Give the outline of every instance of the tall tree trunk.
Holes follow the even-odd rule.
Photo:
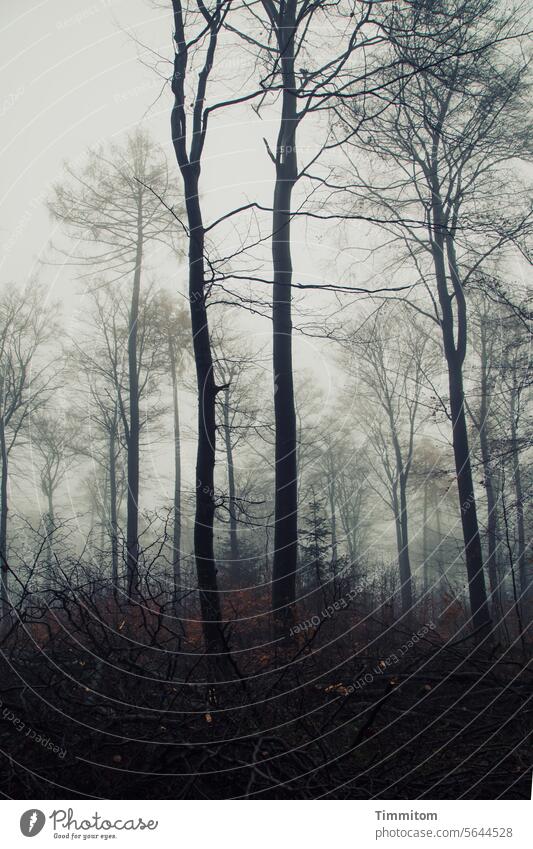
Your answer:
[[[231,441],[231,430],[229,420],[229,387],[225,387],[224,392],[223,417],[224,427],[224,435],[226,454],[228,479],[229,513],[229,531],[231,560],[231,570],[235,580],[240,581],[241,575],[237,523],[236,502],[235,473],[233,455],[233,447]]]
[[[511,390],[511,436],[513,476],[516,504],[516,522],[518,542],[517,561],[522,601],[522,605],[527,609],[531,587],[529,577],[527,573],[527,564],[525,534],[522,478],[518,446],[518,441],[516,407],[516,390],[514,385]]]
[[[189,246],[189,295],[198,398],[198,438],[196,464],[196,504],[194,528],[194,547],[205,642],[208,652],[225,651],[225,643],[222,630],[222,618],[217,580],[217,571],[214,553],[214,517],[215,513],[214,486],[216,431],[215,407],[217,390],[215,384],[204,288],[204,231],[198,192],[198,178],[189,172],[185,180],[186,203],[190,235]]]
[[[465,411],[463,381],[463,367],[466,351],[467,318],[465,301],[455,259],[453,240],[450,236],[446,242],[447,253],[452,275],[453,296],[448,290],[445,260],[445,241],[444,237],[445,223],[440,200],[438,180],[434,174],[432,203],[433,227],[431,231],[432,251],[441,315],[441,326],[444,349],[448,371],[453,448],[464,544],[472,621],[475,630],[490,628],[490,615],[485,584],[482,552],[470,458],[470,453]],[[457,345],[455,341],[455,326],[452,302],[457,308]]]
[[[173,603],[175,615],[179,615],[181,590],[181,443],[177,367],[173,341],[169,338],[169,351],[172,387],[173,403],[174,449],[174,486],[173,509],[173,554],[172,558],[173,572]]]
[[[329,482],[328,491],[330,504],[331,526],[332,563],[333,570],[333,574],[336,575],[336,571],[338,558],[337,527],[336,496],[335,475],[335,471],[333,467],[331,478]]]
[[[410,615],[412,611],[413,601],[412,576],[411,570],[409,548],[408,525],[407,502],[406,491],[407,483],[403,474],[400,477],[400,517],[402,544],[400,559],[400,575],[402,583],[402,610],[405,615]]]
[[[109,434],[109,489],[110,529],[111,555],[112,579],[113,586],[115,591],[118,587],[119,576],[118,563],[118,529],[117,506],[116,462],[116,435],[114,429],[110,429]]]
[[[290,233],[292,192],[297,178],[296,137],[297,118],[297,99],[294,93],[295,89],[294,54],[295,0],[289,0],[280,16],[280,22],[276,32],[283,84],[282,99],[282,112],[278,134],[275,160],[276,176],[273,204],[273,226],[272,249],[273,271],[273,304],[272,308],[275,433],[275,524],[272,584],[272,604],[275,620],[281,631],[287,632],[294,617],[297,561],[298,557],[297,528],[297,473],[296,428],[292,357],[292,322],[291,307],[292,263]]]
[[[2,465],[0,484],[0,543],[1,577],[1,599],[2,617],[5,618],[9,613],[10,608],[9,595],[8,561],[7,542],[8,491],[8,455],[5,434],[5,430],[3,420],[0,420],[0,450]]]
[[[481,452],[484,474],[484,482],[487,499],[487,564],[491,601],[491,612],[495,623],[499,622],[502,617],[501,592],[498,565],[498,525],[497,502],[493,480],[488,424],[488,408],[489,388],[488,383],[486,327],[482,327],[481,340],[481,390],[479,431]]]
[[[217,571],[214,553],[214,538],[213,527],[215,510],[214,481],[216,430],[215,404],[217,390],[214,379],[212,355],[205,298],[205,236],[199,196],[200,165],[206,126],[203,122],[203,108],[208,77],[213,65],[217,42],[219,20],[216,16],[211,19],[209,41],[204,63],[199,75],[193,114],[191,150],[187,154],[185,77],[187,72],[188,49],[185,40],[183,16],[180,2],[173,1],[174,22],[176,47],[172,88],[175,100],[171,115],[171,131],[173,145],[183,181],[189,233],[189,296],[198,398],[198,436],[196,466],[196,504],[194,530],[194,544],[205,647],[208,653],[227,653],[227,648],[222,627],[222,618],[217,581]]]
[[[407,520],[407,515],[406,494],[405,490],[406,486],[403,475],[400,475],[400,479],[398,483],[399,492],[393,493],[393,503],[394,509],[398,556],[399,570],[401,586],[401,603],[403,616],[411,616],[413,599],[412,594],[412,581],[409,552]]]
[[[53,536],[55,529],[55,518],[53,502],[53,493],[51,487],[47,491],[48,509],[46,519],[47,552],[47,565],[49,578],[50,582],[52,578],[53,562]]]
[[[399,567],[401,586],[402,614],[407,617],[411,615],[413,602],[412,579],[409,550],[407,500],[407,484],[410,459],[404,462],[396,424],[394,420],[391,404],[389,400],[388,407],[391,434],[396,460],[396,467],[398,474],[398,482],[393,493],[393,500],[397,529]]]
[[[142,195],[139,191],[137,227],[137,244],[132,296],[129,320],[128,352],[129,414],[127,446],[127,482],[128,486],[127,499],[127,572],[128,592],[131,597],[139,591],[139,572],[138,568],[139,554],[138,525],[139,501],[139,454],[140,432],[139,399],[139,375],[137,345],[140,293],[143,250],[143,226]]]
[[[427,602],[427,596],[429,589],[429,545],[428,522],[428,488],[427,475],[424,481],[423,502],[423,590],[426,597],[426,604]]]

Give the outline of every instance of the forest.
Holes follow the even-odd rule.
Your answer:
[[[116,119],[70,149],[18,220],[8,204],[0,241],[30,272],[0,280],[0,794],[8,799],[530,799],[533,707],[532,467],[533,185],[532,53],[533,7],[528,0],[141,0],[134,26],[121,0],[76,5],[49,26],[74,55],[82,79],[102,72],[96,35],[88,49],[76,46],[81,32],[99,24],[104,34],[121,29],[114,46],[117,64],[132,57],[141,83],[113,90]],[[2,105],[2,120],[14,120],[29,94],[22,87]],[[47,91],[50,103],[71,85],[78,101],[85,96],[64,73]],[[66,108],[54,129],[56,145],[76,119]],[[35,211],[46,224],[42,241],[28,222]],[[20,131],[38,136],[46,111]]]

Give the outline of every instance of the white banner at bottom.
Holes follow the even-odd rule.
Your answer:
[[[322,849],[333,844],[341,844],[344,849],[366,849],[370,847],[469,847],[473,849],[489,845],[503,849],[530,849],[533,845],[531,818],[533,803],[525,801],[315,801],[205,801],[131,800],[102,801],[90,800],[43,800],[21,801],[5,800],[0,803],[0,819],[2,846],[9,847],[27,846],[35,838],[34,848],[77,844],[82,845],[128,847],[169,847],[184,846],[190,849],[272,849],[273,845],[279,849]]]

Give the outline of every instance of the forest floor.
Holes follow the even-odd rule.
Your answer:
[[[112,630],[102,627],[102,620],[56,617],[63,627],[18,626],[3,641],[0,676],[0,793],[9,798],[102,798],[455,799],[530,799],[533,675],[530,646],[524,639],[510,648],[493,641],[478,645],[467,635],[452,640],[424,622],[384,627],[352,612],[325,623],[273,648],[247,650],[251,634],[232,633],[232,656],[217,667],[216,684],[211,681],[213,667],[199,650],[158,618],[156,628],[147,619],[134,627],[125,615]]]

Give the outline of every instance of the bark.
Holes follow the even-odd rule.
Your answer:
[[[522,478],[518,446],[518,441],[516,407],[516,390],[514,385],[511,390],[511,437],[513,472],[516,506],[516,523],[518,543],[517,560],[521,597],[524,606],[529,602],[530,583],[527,571],[527,564],[525,534]]]
[[[470,458],[470,453],[465,410],[463,382],[463,367],[466,351],[466,305],[457,269],[453,241],[450,236],[445,243],[453,279],[453,297],[448,290],[445,261],[444,219],[435,168],[433,176],[432,204],[433,226],[431,233],[433,258],[441,316],[441,328],[448,373],[453,446],[467,573],[472,621],[475,629],[490,627],[490,615],[485,584],[482,552]],[[455,325],[452,300],[457,310],[457,345],[454,331]]]
[[[173,572],[173,590],[175,615],[179,614],[181,587],[181,444],[178,387],[178,381],[177,368],[173,340],[169,340],[169,351],[173,401],[174,449],[174,473],[173,522],[173,556],[172,560]]]
[[[427,477],[424,482],[423,503],[423,591],[425,596],[427,596],[429,589],[429,566],[428,515],[428,488]]]
[[[110,428],[109,435],[109,466],[110,530],[112,582],[115,590],[118,586],[119,575],[118,574],[118,529],[117,506],[116,462],[116,435],[114,430]]]
[[[198,435],[196,465],[196,503],[194,529],[194,548],[205,646],[208,653],[227,652],[222,626],[222,618],[217,581],[217,571],[214,553],[214,538],[213,527],[215,510],[214,491],[214,480],[216,429],[215,407],[217,390],[214,379],[212,354],[205,298],[205,234],[199,196],[200,165],[206,129],[203,113],[208,76],[213,66],[220,21],[215,16],[209,20],[209,41],[204,64],[198,78],[193,114],[191,149],[187,153],[185,79],[187,71],[188,51],[185,39],[182,10],[180,0],[173,0],[173,7],[176,50],[172,83],[174,104],[171,115],[171,134],[177,162],[182,176],[189,236],[189,296],[198,398]]]
[[[336,570],[338,558],[337,527],[336,500],[335,469],[333,465],[328,488],[330,504],[331,526],[332,563],[334,576],[336,574]]]
[[[129,320],[128,352],[129,416],[127,440],[127,578],[129,596],[133,596],[138,592],[139,586],[138,562],[139,558],[138,524],[139,500],[139,453],[140,431],[139,402],[139,378],[137,346],[141,277],[143,250],[143,229],[142,196],[139,190],[137,229],[137,243],[132,296]]]
[[[47,492],[48,510],[46,518],[47,551],[47,563],[49,576],[49,580],[52,580],[53,557],[53,536],[55,528],[55,513],[53,503],[53,492],[50,485]]]
[[[10,608],[9,595],[8,561],[7,544],[8,489],[8,455],[6,443],[4,423],[0,420],[0,449],[2,464],[2,469],[0,481],[0,549],[1,571],[1,596],[2,618],[5,618],[9,613]]]
[[[297,116],[297,99],[294,92],[296,86],[294,64],[295,0],[289,0],[280,15],[276,36],[283,83],[282,98],[282,111],[278,135],[275,161],[276,177],[273,204],[273,227],[272,250],[273,272],[273,304],[272,308],[275,433],[275,523],[272,586],[272,604],[275,620],[283,631],[287,631],[294,617],[294,612],[298,550],[297,535],[297,463],[296,430],[292,358],[292,263],[290,233],[292,192],[297,178],[296,138]]]
[[[231,430],[229,420],[229,389],[227,386],[224,391],[225,395],[223,407],[224,436],[226,453],[228,480],[229,514],[229,529],[231,561],[231,567],[234,577],[238,582],[240,579],[240,563],[238,537],[236,507],[235,470],[234,471],[233,448],[231,441]]]
[[[479,430],[481,452],[484,474],[484,482],[487,499],[487,565],[491,600],[492,604],[491,610],[494,621],[499,622],[502,617],[502,610],[500,580],[498,568],[498,523],[497,502],[493,478],[488,425],[488,409],[489,387],[487,361],[487,329],[484,325],[481,336],[481,393]]]
[[[399,475],[398,487],[399,493],[393,494],[393,504],[394,508],[400,578],[401,586],[401,600],[403,616],[409,616],[412,611],[413,600],[411,571],[409,550],[407,513],[406,482],[403,473]]]
[[[216,427],[215,409],[216,393],[204,290],[204,233],[196,180],[188,180],[186,187],[186,201],[190,234],[189,266],[190,276],[190,297],[191,317],[198,397],[198,439],[196,463],[196,507],[194,529],[195,556],[206,645],[209,651],[223,648],[221,625],[222,620],[217,582],[217,571],[214,553],[214,533],[213,529],[215,509],[214,492],[214,482]]]
[[[392,409],[391,399],[387,397],[387,404],[392,440],[395,454],[398,479],[392,494],[397,530],[398,556],[401,587],[402,615],[406,616],[410,615],[413,603],[412,578],[409,549],[407,501],[407,482],[411,462],[410,457],[404,462],[398,434],[397,426],[394,420]]]

